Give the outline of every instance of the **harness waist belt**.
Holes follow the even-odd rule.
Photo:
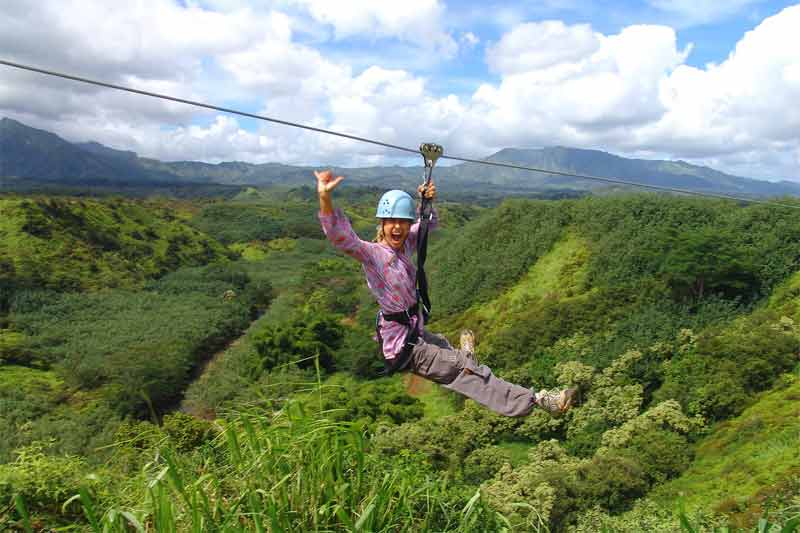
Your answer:
[[[410,325],[410,321],[411,317],[418,315],[419,307],[418,303],[416,303],[404,311],[399,312],[395,313],[385,313],[381,312],[381,314],[385,320],[390,321],[397,322],[407,326]]]
[[[382,315],[385,320],[399,323],[408,327],[404,340],[403,347],[394,359],[385,359],[383,352],[383,341],[378,320],[376,318],[376,335],[379,342],[379,354],[384,363],[385,367],[381,374],[387,376],[397,371],[403,370],[411,363],[411,354],[413,346],[417,341],[419,337],[419,322],[414,329],[410,329],[410,320],[412,316],[417,316],[419,309],[418,303],[401,312],[384,314],[381,310],[379,313],[378,318]]]

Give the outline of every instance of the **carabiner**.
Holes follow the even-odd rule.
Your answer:
[[[424,160],[425,168],[425,172],[423,185],[426,189],[431,180],[433,168],[435,165],[439,157],[443,155],[443,146],[433,143],[422,143],[420,146],[420,152]],[[424,196],[422,201],[425,201]]]
[[[443,155],[443,146],[433,143],[422,143],[420,146],[420,152],[425,162],[425,167],[432,169],[439,157]]]

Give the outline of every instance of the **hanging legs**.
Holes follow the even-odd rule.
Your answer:
[[[524,416],[529,414],[535,406],[535,396],[531,390],[505,381],[495,376],[489,367],[477,364],[470,352],[454,349],[443,336],[430,333],[425,331],[413,349],[409,371],[441,384],[447,388],[465,396],[498,413],[507,416]]]

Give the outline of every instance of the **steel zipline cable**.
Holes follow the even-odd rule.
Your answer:
[[[795,205],[763,200],[739,197],[716,193],[707,193],[683,189],[652,185],[612,178],[601,177],[593,175],[586,175],[553,170],[549,170],[506,163],[484,160],[479,160],[460,157],[443,155],[441,158],[464,162],[473,163],[528,171],[545,173],[562,176],[582,179],[599,181],[614,184],[619,184],[666,192],[700,196],[744,202],[769,205],[795,209],[800,209],[800,205]]]
[[[421,150],[367,138],[271,117],[241,111],[234,109],[129,87],[95,80],[0,59],[0,65],[107,88],[180,103],[221,112],[269,122],[348,139],[419,155]],[[495,161],[461,157],[443,154],[439,158],[469,163],[534,172],[628,186],[673,193],[699,196],[795,209],[800,209],[800,205],[795,205],[765,200],[760,200],[715,193],[711,193],[633,182],[616,178],[611,178],[546,169]]]
[[[84,83],[142,95],[232,114],[293,127],[341,137],[393,149],[419,154],[419,150],[348,134],[265,116],[200,102],[142,90],[120,85],[104,82],[16,63],[0,59],[0,65],[3,65],[47,75]]]

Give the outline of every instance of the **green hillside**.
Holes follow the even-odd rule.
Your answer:
[[[668,507],[676,500],[683,500],[688,511],[708,509],[729,515],[735,525],[742,527],[751,526],[768,510],[776,511],[797,504],[800,499],[800,418],[800,379],[795,375],[787,375],[773,390],[765,394],[739,416],[714,427],[708,436],[697,443],[695,460],[680,477],[659,488],[653,496],[654,500]]]
[[[0,281],[8,283],[10,279],[18,286],[63,290],[79,290],[139,286],[144,281],[184,266],[205,264],[226,257],[226,251],[219,243],[186,224],[191,215],[186,206],[175,202],[145,203],[119,199],[99,200],[51,197],[0,197]]]
[[[196,367],[207,357],[241,333],[253,313],[268,303],[272,291],[268,283],[255,281],[229,261],[234,255],[213,238],[188,225],[196,206],[172,201],[92,200],[64,197],[0,197],[0,356],[0,426],[6,437],[0,445],[0,459],[10,459],[15,448],[45,439],[52,451],[92,455],[97,448],[113,441],[114,428],[127,416],[152,416],[169,408],[180,398]],[[225,300],[226,290],[235,296]]]
[[[776,383],[774,388],[747,403],[753,403],[738,416],[713,426],[708,435],[698,442],[694,462],[680,477],[658,489],[653,498],[663,504],[680,498],[689,510],[703,508],[730,514],[737,526],[751,525],[768,509],[787,507],[800,501],[800,427],[800,364],[793,374],[784,374]],[[773,334],[788,332],[800,338],[800,272],[775,291],[769,301],[768,307],[777,311],[782,318],[771,328]],[[800,360],[800,350],[794,360]]]
[[[217,239],[242,256],[193,267],[191,254],[173,272],[153,278],[129,276],[119,287],[81,284],[78,291],[22,287],[15,273],[0,342],[0,423],[7,438],[0,451],[0,526],[73,526],[94,531],[156,530],[295,531],[675,531],[730,525],[752,530],[767,511],[772,522],[790,526],[798,496],[796,446],[800,340],[800,223],[790,210],[687,198],[638,195],[553,201],[509,200],[494,209],[452,204],[442,206],[442,228],[434,234],[429,259],[435,319],[429,326],[456,341],[461,327],[477,331],[477,356],[503,378],[531,387],[578,387],[580,402],[564,417],[552,418],[539,409],[527,418],[504,418],[432,384],[403,376],[378,378],[381,363],[373,341],[375,304],[367,292],[360,266],[323,241],[316,222],[316,199],[305,190],[250,191],[233,200],[186,204],[181,216],[164,222],[162,206],[131,202],[124,214],[142,208],[155,226],[170,223],[227,254]],[[373,191],[355,191],[341,204],[365,238],[374,232]]]

